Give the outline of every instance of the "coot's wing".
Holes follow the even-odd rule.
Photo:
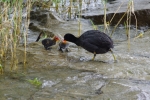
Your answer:
[[[92,43],[103,48],[113,48],[113,42],[110,37],[106,34],[104,33],[97,33],[95,34],[97,35],[93,36],[93,40],[89,41]]]
[[[110,48],[105,46],[104,48],[102,45],[96,44],[95,41],[93,45],[93,41],[90,40],[92,39],[84,39],[84,41],[82,41],[81,47],[82,47],[88,51],[93,53],[96,52],[97,54],[102,53],[106,53],[109,49]]]
[[[96,49],[97,51],[98,47],[97,46],[92,44],[92,43],[89,42],[90,39],[83,39],[85,40],[81,40],[80,42],[81,44],[79,45],[88,51],[94,53]]]
[[[79,42],[83,45],[88,42],[88,43],[96,46],[100,48],[113,48],[113,42],[110,37],[106,34],[97,30],[89,30],[91,31],[86,31],[85,33],[80,36],[80,41],[81,41],[83,42]]]

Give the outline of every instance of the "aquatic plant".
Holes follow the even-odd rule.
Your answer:
[[[1,6],[0,7],[0,41],[0,61],[3,67],[3,70],[5,70],[5,63],[8,57],[12,58],[11,59],[11,65],[10,69],[13,70],[17,69],[18,60],[17,55],[17,51],[18,43],[19,45],[21,39],[24,40],[25,53],[24,54],[24,65],[26,61],[26,44],[27,34],[29,22],[31,2],[30,0],[27,0],[27,4],[25,8],[23,5],[23,0],[2,0],[0,3]],[[25,16],[24,23],[22,26],[23,18],[23,9],[26,9],[27,16]]]
[[[31,84],[37,87],[41,86],[42,84],[42,82],[37,78],[36,78],[32,80],[28,79],[30,80],[26,80]]]
[[[106,7],[107,0],[102,0],[102,4],[104,5],[104,33],[106,30],[106,28],[109,34],[108,25],[109,27],[109,22],[107,22],[106,18],[107,6]]]
[[[3,68],[1,64],[0,65],[0,74],[3,74]]]
[[[136,35],[137,33],[137,20],[136,16],[134,12],[134,4],[133,0],[129,0],[127,7],[127,10],[126,11],[118,21],[116,25],[115,25],[113,30],[112,31],[110,35],[111,37],[113,35],[116,29],[124,17],[126,17],[126,21],[124,23],[126,30],[126,34],[128,41],[128,48],[130,48],[130,32],[131,24],[130,26],[131,22],[131,18],[132,14],[134,15],[136,23]],[[108,27],[111,23],[113,19],[114,19],[116,14],[122,5],[123,3],[123,1],[115,12],[113,16],[110,21],[107,22],[106,17],[106,13],[107,9],[106,4],[107,0],[102,0],[104,5],[104,32],[107,28],[109,34],[109,32]]]
[[[142,30],[134,39],[138,38],[142,38],[144,36],[144,32]]]
[[[98,30],[98,29],[97,25],[94,24],[92,20],[90,20],[92,24],[94,30]]]
[[[114,32],[124,17],[127,16],[125,24],[126,24],[126,30],[128,27],[128,32],[127,30],[128,34],[127,32],[128,36],[128,40],[130,40],[130,28],[131,18],[131,14],[133,14],[135,18],[136,24],[136,34],[137,32],[137,20],[136,16],[134,12],[134,4],[133,0],[129,0],[129,2],[127,6],[127,10],[126,11],[118,21],[111,33],[111,37],[112,36]],[[112,20],[114,19],[116,14],[120,8],[123,4],[123,1],[115,12],[113,16],[109,22],[111,25]]]

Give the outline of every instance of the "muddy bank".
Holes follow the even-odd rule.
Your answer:
[[[106,14],[107,14],[106,18],[107,22],[109,22],[113,16],[114,16],[114,17],[111,23],[109,24],[114,25],[116,25],[120,19],[121,19],[124,14],[126,15],[123,18],[120,23],[124,25],[124,24],[127,20],[127,14],[125,14],[127,12],[128,4],[130,3],[132,3],[126,0],[114,0],[116,1],[108,2],[106,5],[106,10],[107,8]],[[135,14],[137,19],[137,24],[139,27],[144,26],[150,26],[150,1],[148,0],[134,0],[133,2],[134,6],[133,7],[135,15],[132,12],[131,19],[131,23],[132,25],[136,25]],[[104,24],[104,19],[103,21],[104,15],[104,11],[103,7],[105,6],[101,5],[101,7],[99,9],[91,10],[84,11],[81,16],[86,19],[90,19],[96,24]],[[114,15],[115,13],[115,17]]]

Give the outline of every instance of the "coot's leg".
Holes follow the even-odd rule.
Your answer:
[[[94,52],[94,56],[93,56],[92,60],[94,60],[96,55],[96,52]]]
[[[116,60],[116,58],[111,48],[110,50],[113,56],[114,60],[115,62]]]

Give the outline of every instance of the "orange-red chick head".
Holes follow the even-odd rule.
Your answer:
[[[54,38],[55,42],[56,41],[60,40],[56,35]]]
[[[67,44],[67,41],[65,40],[62,41],[63,44]]]

